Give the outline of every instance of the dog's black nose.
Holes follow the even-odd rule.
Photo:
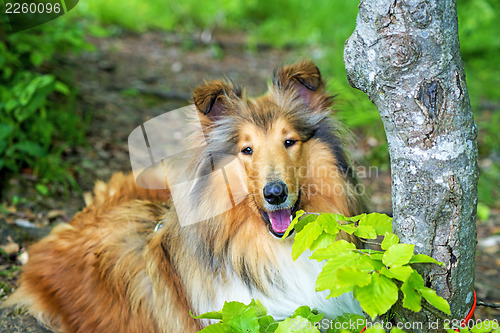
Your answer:
[[[274,181],[276,182],[271,182],[265,185],[263,189],[263,194],[266,201],[270,204],[274,205],[278,205],[282,203],[287,199],[288,193],[288,187],[284,182],[280,181]]]

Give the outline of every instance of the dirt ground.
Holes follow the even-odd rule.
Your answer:
[[[144,122],[166,112],[188,104],[191,90],[206,79],[228,77],[246,88],[250,95],[256,95],[264,92],[273,70],[277,65],[295,60],[304,51],[261,48],[254,52],[247,51],[244,35],[229,35],[219,34],[215,36],[185,35],[155,32],[138,35],[124,35],[91,40],[97,47],[97,52],[65,58],[62,68],[71,72],[80,93],[76,102],[77,111],[91,116],[87,134],[89,146],[84,148],[76,147],[65,152],[65,158],[75,166],[77,182],[85,193],[91,190],[96,179],[107,180],[114,171],[130,171],[127,141],[129,133]],[[0,295],[3,299],[15,289],[19,271],[16,267],[27,258],[22,253],[27,245],[47,233],[54,224],[68,222],[77,211],[84,207],[84,195],[76,193],[45,198],[36,193],[32,179],[29,175],[12,179],[3,196],[9,211],[0,213],[0,245],[10,246],[11,260],[0,259]],[[477,222],[479,244],[477,252],[476,271],[476,288],[478,299],[485,302],[500,304],[500,211],[492,211],[488,222]],[[372,192],[371,197],[378,211],[391,212],[390,189],[391,184],[389,172],[382,172],[362,180]],[[370,138],[359,133],[350,149],[354,156],[363,156],[369,147]],[[500,320],[500,311],[479,306],[475,318]],[[1,328],[17,331],[23,331],[4,324]],[[14,205],[11,200],[16,196],[22,199]]]

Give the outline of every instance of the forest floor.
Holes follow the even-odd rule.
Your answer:
[[[116,171],[131,171],[128,150],[128,136],[138,126],[150,119],[188,104],[192,89],[207,79],[227,77],[245,87],[250,96],[264,93],[274,68],[278,65],[292,61],[300,53],[292,49],[284,50],[262,47],[255,52],[248,52],[244,35],[224,34],[201,38],[197,35],[182,35],[173,33],[153,32],[142,34],[129,34],[90,40],[97,47],[97,51],[64,58],[60,70],[66,70],[73,75],[79,94],[75,102],[77,111],[90,117],[87,132],[88,146],[68,149],[63,156],[75,166],[73,172],[83,193],[74,192],[44,197],[34,189],[34,181],[30,175],[13,178],[4,192],[4,211],[0,211],[0,244],[5,252],[10,253],[10,259],[0,259],[0,297],[4,299],[16,288],[21,264],[26,258],[24,251],[27,245],[48,232],[53,225],[63,222],[69,222],[73,215],[85,206],[85,193],[91,191],[96,180],[106,180]],[[476,255],[476,290],[479,301],[500,304],[500,211],[493,209],[487,222],[476,222],[479,244]],[[391,183],[389,171],[378,170],[361,180],[369,190],[377,211],[391,213]],[[364,136],[360,130],[353,130],[356,138],[349,148],[355,159],[361,160],[373,146],[374,138]],[[479,306],[475,313],[478,319],[500,319],[500,311]],[[11,323],[1,327],[18,327]]]

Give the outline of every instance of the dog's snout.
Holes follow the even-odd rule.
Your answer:
[[[288,195],[288,187],[284,182],[280,181],[274,181],[276,182],[271,182],[265,185],[263,189],[263,194],[266,201],[270,204],[274,205],[278,205],[282,203],[287,199]]]

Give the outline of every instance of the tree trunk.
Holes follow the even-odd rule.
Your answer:
[[[459,48],[456,0],[361,0],[355,30],[346,43],[344,58],[348,80],[352,86],[365,92],[378,109],[383,121],[388,141],[391,161],[394,231],[400,238],[402,243],[415,244],[416,252],[430,255],[446,266],[429,265],[419,268],[428,286],[434,289],[450,303],[453,318],[462,320],[470,309],[473,299],[474,266],[476,238],[475,225],[478,174],[477,161],[477,128],[474,122],[465,81],[465,76]],[[437,320],[428,312],[415,314],[409,311],[402,311],[404,320],[424,322],[423,332],[429,331],[425,323]]]

